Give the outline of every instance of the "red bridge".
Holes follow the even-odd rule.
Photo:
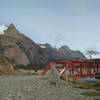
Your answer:
[[[85,78],[96,77],[100,77],[100,63],[99,62],[85,61],[74,61],[62,62],[56,61],[58,62],[53,62],[49,64],[41,74],[41,75],[45,75],[48,71],[51,71],[51,74],[55,74],[56,72],[59,76],[63,75],[67,77],[68,78]]]

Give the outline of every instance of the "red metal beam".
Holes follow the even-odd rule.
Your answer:
[[[85,61],[70,61],[66,62],[62,61],[55,61],[57,62],[50,63],[47,67],[41,74],[42,75],[44,75],[47,71],[53,67],[55,69],[56,69],[57,72],[61,75],[65,73],[66,71],[70,74],[65,77],[69,77],[79,78],[88,77],[97,77],[95,76],[100,75],[100,63],[99,62]],[[60,72],[59,68],[61,69],[62,67],[62,71]],[[59,66],[60,64],[60,67]]]

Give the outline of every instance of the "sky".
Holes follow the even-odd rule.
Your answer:
[[[84,51],[87,48],[93,47],[100,51],[100,45],[99,47],[100,39],[100,0],[0,0],[0,25],[5,24],[3,25],[7,25],[11,23],[15,24],[18,30],[24,34],[29,37],[34,41],[38,43],[49,43],[53,45],[54,46],[59,47],[63,45],[66,45],[73,49],[78,50]]]

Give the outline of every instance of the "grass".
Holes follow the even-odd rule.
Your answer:
[[[84,92],[80,94],[86,96],[100,96],[100,92],[95,91],[97,92],[91,91],[87,92]]]
[[[68,80],[70,85],[76,88],[85,89],[91,89],[100,90],[100,82],[93,83],[89,83],[83,82],[73,79],[69,80]]]
[[[99,98],[95,98],[94,100],[100,100]]]
[[[34,71],[33,75],[39,75],[39,73],[35,72]]]
[[[85,89],[85,87],[80,86],[77,88],[84,89]]]
[[[36,76],[40,74],[36,72],[31,73],[33,72],[28,72],[25,74],[30,75],[36,75]]]
[[[94,84],[95,87],[100,87],[100,83],[95,83],[97,84]]]
[[[44,70],[45,67],[37,67],[39,66],[36,67],[33,65],[30,66],[30,65],[26,66],[16,66],[20,69],[31,70],[37,70],[35,71],[40,70]]]

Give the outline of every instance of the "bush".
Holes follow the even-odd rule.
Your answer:
[[[95,85],[94,83],[94,87],[100,87],[100,83],[96,83]]]

